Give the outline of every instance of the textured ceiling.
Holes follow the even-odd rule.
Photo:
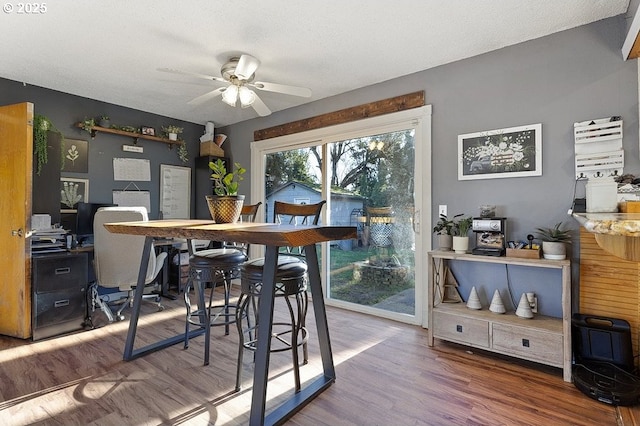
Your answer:
[[[192,0],[188,1],[142,0],[75,1],[57,0],[48,3],[46,13],[18,13],[18,2],[3,2],[14,6],[13,11],[0,13],[0,77],[201,124],[210,120],[221,126],[258,117],[253,109],[233,108],[221,102],[219,97],[197,106],[186,104],[192,99],[218,87],[220,83],[192,77],[159,72],[158,68],[174,68],[194,73],[220,76],[220,66],[235,54],[248,53],[262,61],[256,73],[256,80],[307,87],[314,93],[310,99],[259,91],[259,96],[273,112],[398,77],[627,12],[629,0],[398,0],[330,0],[293,2],[282,0]]]

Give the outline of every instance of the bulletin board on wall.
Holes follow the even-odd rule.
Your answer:
[[[160,164],[160,214],[163,219],[190,219],[191,174],[192,170],[188,167]]]

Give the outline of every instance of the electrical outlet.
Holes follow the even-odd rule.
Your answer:
[[[447,216],[447,205],[439,205],[438,214],[439,218],[441,216]]]

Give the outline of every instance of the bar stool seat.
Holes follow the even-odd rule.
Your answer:
[[[298,282],[301,278],[304,278],[308,268],[306,263],[296,256],[279,255],[276,273],[276,293],[280,292],[286,295],[292,295],[302,290],[299,286],[303,284],[306,291],[306,283]],[[261,283],[263,274],[265,258],[258,258],[246,262],[242,266],[242,278],[241,282],[250,283]],[[242,293],[254,294],[253,289],[251,288],[242,288]],[[255,293],[256,296],[260,293]]]
[[[208,267],[233,266],[238,265],[248,260],[247,255],[241,250],[233,248],[219,248],[217,249],[208,249],[199,251],[189,259],[189,266],[194,268],[199,267],[207,268]]]

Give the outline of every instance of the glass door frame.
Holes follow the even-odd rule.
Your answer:
[[[401,314],[368,307],[333,299],[327,297],[327,278],[329,271],[328,256],[322,256],[321,272],[324,298],[327,305],[335,306],[427,327],[426,302],[427,274],[426,254],[431,248],[431,105],[313,130],[257,141],[251,142],[251,199],[264,201],[266,196],[264,181],[266,169],[266,154],[315,146],[321,147],[322,157],[328,159],[328,143],[408,129],[414,129],[415,158],[414,171],[415,188],[414,201],[416,206],[414,217],[415,243],[415,315]],[[322,214],[322,223],[330,223],[330,207],[328,161],[323,161],[322,181],[322,196],[328,203]],[[328,253],[328,243],[323,243],[322,248],[323,253]]]

